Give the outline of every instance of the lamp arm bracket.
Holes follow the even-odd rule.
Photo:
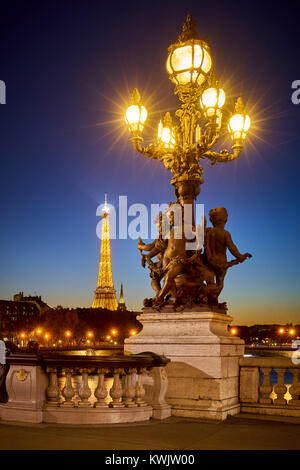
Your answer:
[[[221,150],[220,152],[206,151],[202,156],[208,158],[211,162],[212,165],[219,163],[223,163],[235,160],[237,158],[238,158],[243,148],[243,145],[239,144],[235,144],[232,148],[233,152],[231,153],[226,149]]]
[[[159,158],[161,153],[159,149],[153,144],[148,145],[150,146],[145,147],[141,145],[142,139],[143,141],[142,137],[138,136],[135,136],[131,138],[131,142],[132,142],[135,149],[135,150],[143,155],[153,159],[157,159]]]

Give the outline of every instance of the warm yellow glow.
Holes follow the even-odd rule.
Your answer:
[[[69,337],[71,336],[71,332],[70,331],[66,331],[65,334],[68,338]]]
[[[280,334],[283,334],[284,333],[284,329],[282,328],[280,328],[279,331]]]
[[[41,334],[42,330],[41,332],[41,329],[37,329],[36,332],[37,334]]]
[[[166,127],[165,126],[162,130],[161,138],[160,139],[166,147],[174,147],[175,143],[175,139],[173,133],[170,128]]]
[[[58,343],[62,343],[61,339],[60,341],[59,339]]]
[[[110,340],[111,338],[110,334],[109,336],[108,334],[106,337],[107,340]]]
[[[90,340],[87,340],[87,343],[90,344]]]
[[[48,339],[50,335],[47,333],[46,333],[44,337],[46,338],[44,339]]]
[[[229,130],[232,134],[233,140],[245,139],[246,135],[246,132],[249,130],[251,122],[250,118],[248,115],[238,114],[234,114],[230,119],[229,126]]]
[[[222,108],[225,102],[225,93],[223,89],[211,88],[207,88],[203,93],[200,101],[202,108],[205,108],[208,116],[211,116],[215,114],[215,108]]]
[[[171,80],[175,83],[183,85],[190,82],[196,82],[200,85],[205,80],[205,76],[200,72],[202,71],[207,74],[210,70],[212,65],[211,58],[206,48],[194,43],[189,45],[181,46],[170,52],[168,57],[166,66],[168,72],[171,76]]]
[[[238,331],[234,328],[233,328],[230,330],[231,334],[235,335],[237,332]]]
[[[131,330],[130,334],[133,336],[136,335],[136,331],[135,330]]]
[[[22,339],[23,338],[25,337],[25,333],[21,333],[20,335]]]
[[[193,66],[193,62],[192,58],[193,50],[192,46],[186,46],[175,49],[173,56],[172,65],[175,71],[179,71],[187,69],[189,69]]]
[[[290,329],[289,332],[290,335],[294,335],[295,334],[295,330],[294,329]]]
[[[132,105],[127,108],[125,118],[126,123],[129,125],[129,128],[131,132],[142,132],[143,128],[144,128],[144,124],[147,118],[147,111],[145,107],[141,105]]]
[[[117,333],[117,330],[115,329],[114,328],[111,332],[113,336],[114,334],[114,337]]]
[[[93,336],[93,332],[89,331],[87,334],[88,337],[92,337]]]
[[[114,344],[115,345],[119,344],[115,341]]]

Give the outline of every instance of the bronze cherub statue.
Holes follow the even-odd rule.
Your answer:
[[[170,203],[167,212],[159,216],[159,237],[150,244],[145,244],[139,238],[138,246],[142,259],[143,268],[147,263],[150,270],[151,285],[156,294],[155,299],[145,299],[144,306],[151,306],[157,310],[172,301],[174,308],[181,307],[191,307],[195,304],[214,306],[226,310],[226,303],[218,304],[218,298],[224,286],[224,279],[228,268],[242,262],[252,255],[248,253],[241,254],[233,242],[230,234],[225,228],[228,216],[227,209],[220,207],[213,209],[208,213],[213,227],[207,227],[204,221],[204,253],[199,245],[195,250],[186,250],[186,243],[196,236],[195,228],[184,220],[181,204]],[[228,262],[226,253],[228,249],[235,259]],[[166,218],[169,223],[169,231],[163,228]],[[178,238],[178,230],[181,230],[181,236]],[[156,262],[151,261],[156,255]],[[181,215],[177,216],[180,208]],[[147,255],[142,253],[147,250]]]

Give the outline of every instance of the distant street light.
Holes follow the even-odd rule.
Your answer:
[[[231,334],[234,335],[238,332],[237,331],[235,328],[232,328],[230,331]]]
[[[130,335],[135,336],[136,334],[136,330],[131,330],[130,333]]]
[[[118,332],[118,330],[114,329],[112,331],[111,329],[111,334],[114,336],[116,336]]]

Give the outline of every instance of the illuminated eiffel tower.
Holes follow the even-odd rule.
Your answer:
[[[110,243],[109,220],[109,209],[107,206],[107,194],[105,194],[105,205],[103,209],[102,222],[101,248],[97,286],[93,303],[91,308],[101,308],[111,310],[117,310],[118,304],[116,297],[116,291],[114,290],[112,274],[111,259]]]

